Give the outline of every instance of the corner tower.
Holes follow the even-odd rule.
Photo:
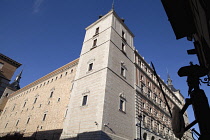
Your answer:
[[[67,115],[65,120],[61,139],[72,138],[77,138],[86,140],[91,139],[135,139],[135,107],[134,76],[134,55],[133,38],[134,36],[124,23],[124,20],[118,17],[118,16],[113,9],[105,15],[101,17],[95,22],[86,28],[86,33],[83,44],[78,65],[73,88],[70,98]]]

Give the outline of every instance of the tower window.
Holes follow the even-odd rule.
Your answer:
[[[93,42],[93,47],[96,47],[97,45],[97,40],[96,38]]]
[[[125,33],[126,32],[122,31],[122,37],[125,38]]]
[[[126,44],[122,43],[122,51],[125,55],[126,50],[125,49],[125,45]]]
[[[95,35],[97,35],[99,32],[99,27],[97,27],[95,31]]]
[[[120,98],[119,110],[125,112],[125,100],[122,98]]]
[[[121,66],[121,74],[124,78],[125,76],[125,68]]]
[[[87,101],[88,95],[84,95],[86,96],[83,96],[82,106],[83,106],[87,105]]]
[[[89,66],[88,71],[91,71],[93,68],[93,63],[90,63]]]

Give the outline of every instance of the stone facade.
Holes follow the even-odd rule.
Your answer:
[[[35,137],[38,139],[52,139],[60,136],[63,126],[63,121],[66,115],[68,103],[70,98],[70,94],[73,87],[73,82],[76,70],[76,67],[79,60],[75,60],[54,71],[32,83],[21,89],[11,94],[3,111],[0,117],[0,134],[2,137],[8,134],[11,135],[15,133],[21,134],[25,137]]]
[[[23,88],[11,94],[0,117],[0,133],[2,137],[8,134],[13,135],[17,134],[34,139],[61,139],[98,140],[106,140],[110,139],[119,140],[132,140],[140,138],[140,128],[141,130],[141,136],[144,140],[155,139],[163,140],[168,139],[172,140],[175,139],[172,133],[169,113],[165,106],[165,102],[152,69],[137,52],[133,45],[133,34],[118,16],[113,9],[108,13],[86,28],[86,33],[79,60],[75,60],[43,77]],[[176,95],[168,85],[161,81],[168,100],[170,107],[175,106],[182,107],[184,103],[184,99],[178,90]],[[141,121],[141,127],[136,125]],[[143,119],[139,120],[140,115]]]

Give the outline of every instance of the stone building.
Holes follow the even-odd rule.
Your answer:
[[[100,140],[104,139],[127,140],[132,140],[140,138],[140,128],[141,130],[141,138],[145,140],[153,140],[176,139],[172,133],[170,122],[171,120],[168,111],[165,106],[165,102],[152,69],[138,53],[133,44],[134,35],[119,17],[113,9],[86,28],[86,33],[79,59],[73,61],[30,84],[8,95],[8,100],[0,117],[0,134],[2,138],[8,135],[14,136],[15,134],[21,137],[28,137],[34,139],[61,139]],[[184,99],[179,90],[175,90],[173,86],[170,78],[168,78],[168,84],[161,82],[171,108],[173,106],[183,107]],[[141,126],[136,125],[139,121],[143,122]],[[186,133],[186,139],[190,139]],[[142,116],[142,121],[138,118]]]

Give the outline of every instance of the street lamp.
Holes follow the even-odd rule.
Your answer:
[[[141,126],[142,116],[140,115],[138,115],[139,124],[138,122],[136,125],[137,126],[140,128],[140,132],[139,130],[140,134],[140,139],[138,138],[137,140],[142,140],[141,135]]]

